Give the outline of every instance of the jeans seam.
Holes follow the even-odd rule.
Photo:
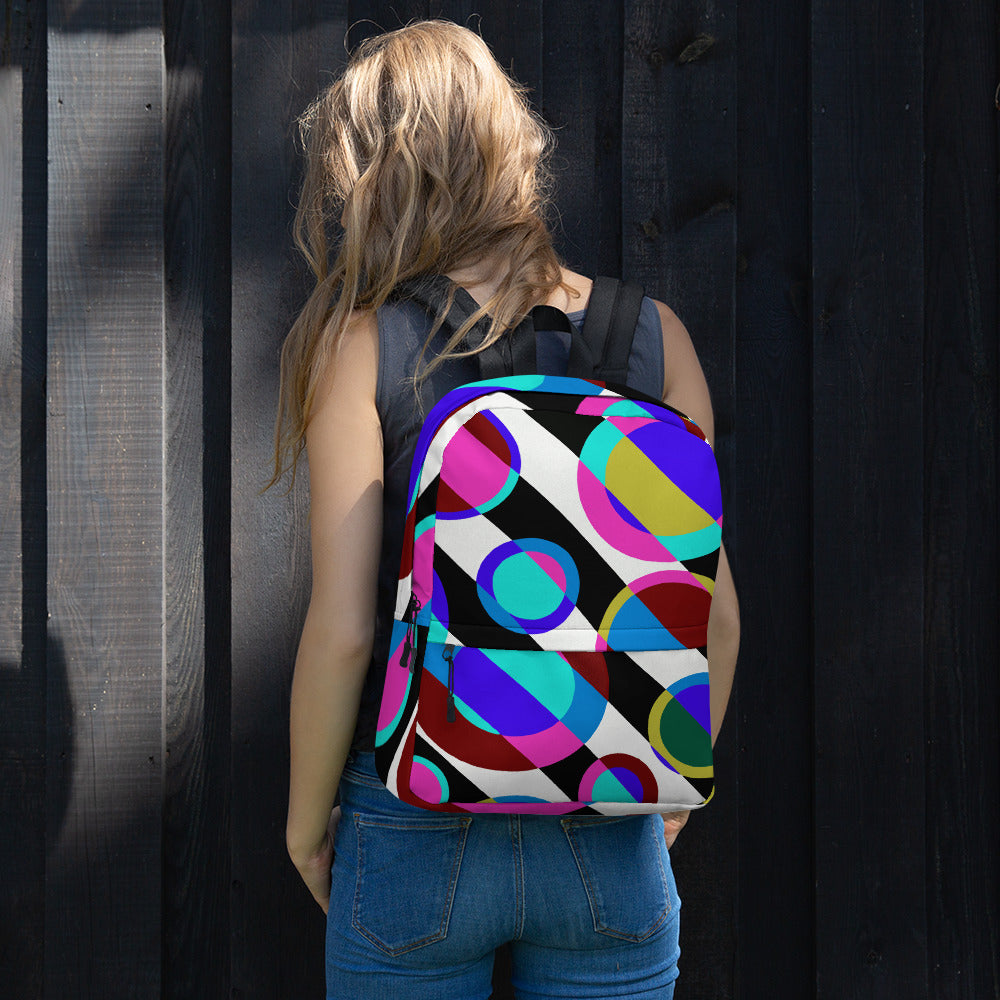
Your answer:
[[[377,777],[373,777],[364,773],[345,768],[342,773],[342,779],[371,788],[381,789],[386,787]]]
[[[441,940],[447,935],[457,882],[472,817],[456,817],[431,823],[395,822],[375,819],[357,814],[353,817],[357,833],[358,853],[357,869],[359,882],[363,864],[363,851],[360,833],[362,825],[398,830],[412,829],[416,827],[426,830],[444,830],[459,829],[460,836],[446,887],[446,903],[437,929],[417,940],[398,948],[387,947],[363,923],[359,912],[360,890],[356,889],[352,910],[352,923],[357,932],[382,952],[391,956],[399,956]]]
[[[524,866],[523,859],[523,841],[521,819],[519,815],[511,815],[510,820],[510,825],[512,844],[514,851],[515,890],[515,925],[513,939],[520,940],[523,934],[525,914]]]

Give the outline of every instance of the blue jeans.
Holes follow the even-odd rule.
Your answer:
[[[518,999],[626,997],[671,1000],[677,972],[680,905],[659,816],[573,817],[437,814],[395,800],[378,779],[372,753],[353,753],[341,783],[342,815],[336,835],[326,950],[327,1000],[485,1000],[490,996],[494,949],[510,941],[513,985]]]

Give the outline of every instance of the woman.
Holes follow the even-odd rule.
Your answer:
[[[296,236],[316,275],[316,287],[286,341],[276,448],[276,477],[307,448],[311,494],[312,592],[295,666],[291,710],[291,772],[287,838],[289,854],[317,902],[328,913],[327,974],[329,998],[488,998],[495,947],[511,941],[514,986],[519,997],[671,997],[677,972],[679,904],[667,852],[687,814],[600,819],[587,826],[587,848],[595,863],[581,876],[580,847],[557,817],[442,816],[394,800],[374,774],[373,737],[395,595],[409,463],[422,416],[447,389],[476,377],[476,364],[462,340],[474,321],[487,316],[491,343],[538,303],[549,303],[581,321],[592,281],[559,266],[544,219],[550,135],[477,35],[452,23],[421,22],[370,40],[356,51],[341,79],[323,93],[303,118],[307,163]],[[629,385],[658,394],[713,436],[708,390],[687,332],[668,306],[646,299],[629,364]],[[709,627],[713,742],[728,699],[738,644],[738,614],[732,579],[722,553]],[[480,306],[479,313],[449,336],[414,303],[390,298],[405,279],[440,273],[466,289]],[[326,239],[338,219],[344,231],[332,255]],[[332,809],[339,786],[342,806]]]

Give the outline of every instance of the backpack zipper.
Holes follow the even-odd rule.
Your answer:
[[[412,592],[403,619],[407,626],[401,657],[401,665],[413,674],[416,658],[414,652],[417,642],[416,627],[416,619],[420,609],[420,602]]]
[[[450,724],[456,721],[456,714],[454,694],[454,644],[449,643],[445,645],[443,655],[448,663],[448,688],[447,711],[447,720]]]

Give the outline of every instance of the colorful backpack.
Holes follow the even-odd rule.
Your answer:
[[[696,808],[708,802],[713,790],[706,633],[721,538],[721,494],[716,461],[703,433],[690,419],[660,401],[623,387],[642,289],[598,278],[581,335],[560,311],[539,306],[521,326],[478,355],[483,378],[447,392],[424,418],[412,465],[396,606],[376,737],[376,766],[387,788],[401,800],[433,811],[626,814]],[[567,376],[534,374],[535,331],[558,331],[571,337]],[[450,286],[436,278],[405,290],[435,314]],[[445,323],[454,330],[477,306],[459,288]]]

